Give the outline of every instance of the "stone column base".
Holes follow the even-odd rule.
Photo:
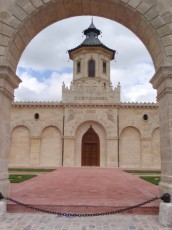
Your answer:
[[[161,202],[160,204],[159,219],[159,223],[163,226],[168,227],[172,227],[172,203],[165,203]]]
[[[6,210],[7,212],[6,207],[6,201],[0,201],[0,215],[6,214]]]

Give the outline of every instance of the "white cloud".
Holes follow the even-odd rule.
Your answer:
[[[67,74],[65,73],[61,75],[53,71],[51,75],[48,79],[44,78],[40,83],[35,77],[31,76],[26,72],[24,72],[20,77],[22,80],[22,82],[17,90],[16,89],[15,96],[15,101],[60,101],[61,99],[61,92],[63,80],[67,85],[69,85],[71,80],[72,80],[72,74]]]
[[[72,79],[72,73],[66,70],[66,66],[72,68],[72,61],[70,61],[66,51],[75,47],[82,43],[86,36],[82,36],[82,31],[90,26],[91,18],[89,15],[84,17],[75,17],[63,20],[45,29],[33,39],[24,52],[18,66],[26,69],[26,72],[20,76],[23,81],[17,91],[16,89],[16,100],[43,100],[41,101],[61,100],[61,91],[62,81],[69,83],[69,78]],[[117,51],[116,58],[116,62],[112,60],[111,67],[111,79],[114,86],[121,81],[122,101],[156,101],[156,92],[152,88],[149,82],[154,73],[154,69],[151,58],[142,42],[130,31],[126,28],[119,24],[107,19],[98,17],[94,17],[94,23],[96,27],[102,31],[102,38],[100,35],[99,39],[107,46]],[[50,69],[52,72],[48,78],[37,80],[36,76],[31,76],[27,71],[28,68],[43,72]]]
[[[156,90],[154,90],[152,86],[149,82],[154,73],[154,69],[152,65],[143,63],[139,63],[124,69],[116,69],[112,68],[111,71],[111,76],[112,84],[116,86],[119,81],[121,85],[121,100],[127,102],[156,102]]]

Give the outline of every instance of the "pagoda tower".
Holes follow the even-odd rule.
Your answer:
[[[68,50],[69,57],[73,62],[73,80],[71,83],[70,87],[66,87],[64,82],[62,88],[62,103],[79,103],[94,104],[92,103],[101,104],[109,104],[120,103],[120,84],[113,90],[112,84],[110,80],[110,61],[114,60],[116,51],[107,47],[99,40],[100,30],[96,28],[92,19],[91,25],[84,31],[85,39],[80,45],[75,48]]]

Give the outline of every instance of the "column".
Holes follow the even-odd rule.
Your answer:
[[[11,109],[11,104],[13,100],[14,96],[14,89],[18,87],[18,86],[21,81],[9,67],[5,66],[0,66],[0,192],[5,196],[9,195],[9,190],[8,169],[8,159],[10,143],[10,129]],[[1,200],[0,208],[0,212],[4,209],[3,204],[5,207],[5,202]],[[4,202],[4,204],[1,203]]]
[[[172,196],[172,67],[168,66],[169,67],[160,67],[158,71],[156,73],[151,80],[151,82],[154,88],[157,89],[157,97],[159,104],[159,111],[160,131],[160,142],[161,164],[161,181],[159,187],[160,195],[165,194],[163,193],[168,193]],[[172,203],[169,203],[171,204],[161,202],[160,206],[160,210],[159,219],[161,224],[172,227],[171,215],[172,211]]]

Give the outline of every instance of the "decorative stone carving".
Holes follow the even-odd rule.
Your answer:
[[[70,121],[74,119],[75,115],[75,111],[73,110],[69,110],[69,113],[67,121]]]
[[[10,16],[10,14],[6,11],[1,11],[0,14],[0,19],[5,20],[7,20]]]
[[[114,122],[114,119],[113,112],[114,111],[110,110],[107,112],[107,116],[108,120],[109,120],[113,122]]]

